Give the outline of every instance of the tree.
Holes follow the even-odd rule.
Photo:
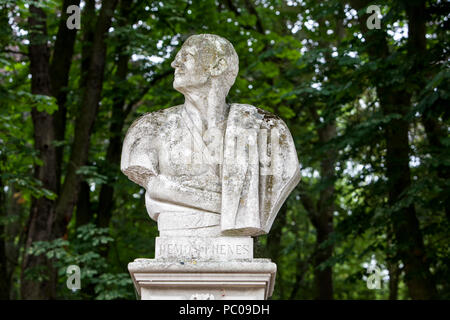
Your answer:
[[[23,264],[23,271],[46,263],[50,271],[50,281],[37,283],[33,280],[22,278],[22,298],[38,299],[49,297],[55,297],[56,282],[55,273],[52,269],[51,263],[41,256],[36,257],[30,256],[27,252],[33,242],[51,240],[60,237],[64,234],[72,213],[74,204],[79,188],[79,177],[76,172],[86,162],[91,130],[96,114],[101,94],[106,51],[105,35],[109,28],[111,20],[117,1],[108,1],[103,4],[96,26],[94,36],[88,74],[86,79],[87,87],[76,123],[75,136],[68,168],[61,190],[59,190],[62,157],[61,150],[57,151],[54,141],[64,137],[65,123],[65,107],[66,93],[62,92],[63,88],[67,85],[75,38],[76,29],[70,30],[66,27],[67,14],[61,15],[57,37],[51,67],[49,60],[50,55],[47,40],[46,15],[43,9],[30,4],[30,13],[29,24],[31,37],[30,42],[30,71],[32,75],[32,93],[37,94],[56,97],[59,107],[58,112],[53,116],[45,112],[40,112],[35,109],[32,110],[35,136],[35,145],[42,159],[44,165],[35,168],[36,177],[43,182],[43,187],[59,195],[56,202],[46,198],[36,199],[32,207],[29,221],[27,241]],[[63,6],[64,14],[69,5],[77,5],[80,1],[64,1]]]
[[[248,103],[275,113],[284,119],[292,132],[301,165],[302,180],[281,209],[270,233],[256,239],[257,256],[273,259],[279,268],[273,299],[412,299],[448,298],[450,268],[448,247],[449,221],[449,153],[447,132],[449,122],[448,3],[440,1],[380,1],[380,29],[367,29],[369,0],[292,1],[206,0],[192,1],[83,1],[80,31],[66,28],[67,6],[82,4],[75,0],[38,2],[29,0],[4,1],[0,2],[0,203],[0,290],[3,298],[76,299],[133,299],[133,286],[127,273],[127,263],[137,257],[151,257],[158,230],[146,213],[143,190],[128,180],[119,170],[122,139],[133,120],[142,114],[183,103],[182,95],[173,90],[170,62],[186,38],[195,33],[215,33],[233,42],[240,59],[239,75],[227,98],[229,102]],[[82,270],[82,291],[73,293],[65,287],[65,269],[68,264],[78,264]],[[366,280],[374,264],[380,268],[383,280],[381,290],[367,290]]]

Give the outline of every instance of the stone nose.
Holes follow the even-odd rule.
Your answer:
[[[176,58],[172,61],[171,66],[172,68],[176,68],[180,66],[179,62],[177,58]]]

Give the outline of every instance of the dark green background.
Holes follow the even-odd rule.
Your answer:
[[[129,124],[141,114],[183,103],[183,96],[172,89],[173,73],[169,65],[184,40],[191,34],[214,33],[231,40],[240,58],[240,73],[228,97],[228,102],[248,103],[275,113],[285,120],[293,135],[302,169],[302,180],[282,208],[269,235],[257,238],[255,255],[270,258],[279,266],[273,299],[449,299],[449,162],[449,4],[445,1],[308,1],[209,1],[141,1],[123,0],[83,1],[80,31],[66,29],[64,8],[80,1],[0,1],[0,295],[2,299],[135,299],[134,291],[126,264],[137,257],[153,257],[157,225],[147,216],[142,190],[119,172],[121,143]],[[66,288],[66,267],[72,263],[81,266],[82,289],[74,294]],[[369,291],[365,281],[369,264],[377,264],[381,271],[382,289]],[[368,4],[379,5],[382,17],[380,30],[366,29]]]

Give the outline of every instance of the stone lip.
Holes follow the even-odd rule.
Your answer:
[[[140,258],[128,264],[128,269],[133,280],[137,293],[142,300],[167,299],[171,300],[184,299],[201,294],[208,294],[221,300],[226,299],[240,300],[257,299],[267,299],[272,295],[275,282],[277,267],[270,259],[252,259],[236,261],[164,261],[153,259]]]
[[[185,261],[181,260],[177,261],[159,260],[154,259],[138,258],[128,264],[128,269],[130,273],[141,272],[164,272],[168,271],[175,272],[209,272],[214,273],[231,272],[229,273],[239,272],[276,273],[277,269],[277,265],[269,259],[260,258],[243,260],[219,261],[203,261],[199,260]]]

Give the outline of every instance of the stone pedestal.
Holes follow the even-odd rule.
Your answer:
[[[276,276],[276,265],[268,259],[253,259],[246,261],[194,261],[179,262],[150,259],[137,259],[133,262],[128,264],[128,268],[133,280],[137,292],[141,300],[260,300],[264,300],[272,295]]]
[[[188,299],[240,300],[244,299],[253,300],[263,300],[268,298],[272,295],[275,282],[276,270],[276,265],[268,259],[253,259],[253,239],[249,237],[158,237],[156,240],[155,259],[137,259],[133,262],[129,263],[128,268],[134,283],[137,292],[141,300],[154,300],[163,299],[167,300]]]

